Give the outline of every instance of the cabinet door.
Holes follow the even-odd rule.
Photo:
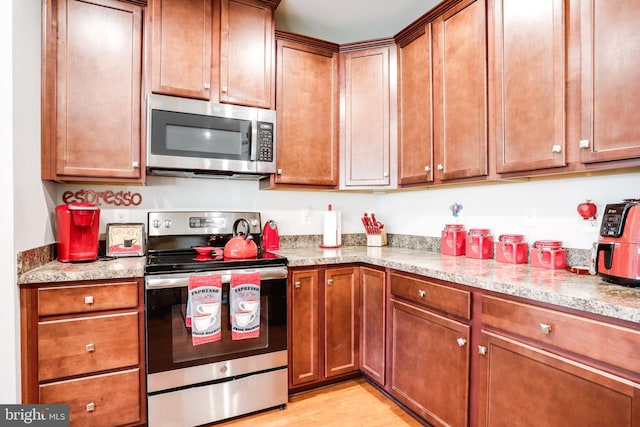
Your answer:
[[[486,352],[480,359],[481,376],[480,383],[480,426],[502,427],[529,426],[534,419],[536,425],[551,427],[563,427],[572,425],[588,427],[613,426],[637,426],[640,422],[640,385],[614,376],[559,356],[535,348],[528,345],[483,331],[481,349]]]
[[[432,163],[433,165],[432,94],[431,26],[429,23],[425,29],[420,31],[413,39],[400,45],[398,50],[399,64],[399,132],[398,139],[399,147],[398,151],[399,159],[399,184],[414,184],[431,182],[433,178]]]
[[[269,4],[256,0],[221,0],[220,76],[220,101],[230,103],[266,108],[272,108],[272,93],[274,86],[272,81],[274,76],[273,51],[274,32],[273,27],[273,9]]]
[[[343,57],[345,94],[344,143],[344,187],[363,186],[388,186],[390,182],[390,152],[389,113],[390,100],[389,95],[389,46],[344,53]]]
[[[436,426],[467,426],[468,418],[469,386],[469,350],[470,330],[469,326],[392,299],[391,304],[391,324],[390,349],[391,376],[390,380],[391,394],[426,420]]]
[[[324,293],[325,307],[324,329],[325,339],[324,348],[325,370],[325,379],[352,372],[357,372],[359,368],[359,280],[358,267],[346,267],[327,269],[325,273]]]
[[[360,351],[360,364],[362,372],[380,385],[385,386],[385,358],[386,294],[385,271],[364,267],[360,267],[361,316]]]
[[[141,165],[141,110],[142,8],[128,3],[108,0],[77,1],[77,0],[46,2],[46,9],[52,11],[53,4],[58,5],[55,11],[57,22],[47,28],[45,59],[46,66],[43,135],[43,178],[65,180],[95,178],[99,181],[115,180],[138,181],[142,180]],[[56,81],[54,88],[49,84]]]
[[[212,0],[151,0],[150,7],[152,15],[151,27],[152,92],[157,93],[208,100],[211,96],[212,44],[213,19]]]
[[[290,281],[291,285],[290,290],[290,339],[289,353],[290,365],[289,369],[290,375],[290,385],[296,386],[320,380],[319,339],[319,272],[318,268],[310,270],[292,271]]]
[[[483,176],[487,174],[487,122],[486,89],[485,9],[483,0],[465,0],[433,22],[434,100],[434,135],[436,154],[436,178],[442,180]]]
[[[277,173],[275,177],[275,184],[298,184],[334,187],[338,185],[338,160],[339,98],[338,57],[336,52],[307,46],[300,43],[283,40],[277,40],[277,109],[278,113],[277,130]]]
[[[613,2],[602,0],[585,0],[581,3],[582,59],[582,124],[581,161],[586,162],[594,162],[610,160],[638,158],[640,154],[640,110],[637,106],[637,101],[640,97],[640,18],[640,3],[636,0],[621,0]]]
[[[492,123],[496,147],[496,168],[498,173],[524,171],[565,165],[565,0],[494,0],[490,2],[491,42],[490,62],[493,76],[491,89],[494,109]]]

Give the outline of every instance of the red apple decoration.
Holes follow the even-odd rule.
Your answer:
[[[578,212],[584,220],[592,220],[596,218],[597,206],[589,200],[585,200],[587,201],[579,204],[577,208]]]

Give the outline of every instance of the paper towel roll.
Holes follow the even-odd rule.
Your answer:
[[[341,216],[339,211],[334,211],[330,210],[324,212],[323,239],[323,246],[328,247],[336,247],[341,245]]]

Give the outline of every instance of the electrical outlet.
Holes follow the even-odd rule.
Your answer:
[[[114,211],[115,222],[121,223],[125,223],[129,221],[129,216],[127,210],[120,209]]]
[[[307,207],[306,209],[300,211],[300,218],[301,224],[306,225],[310,224],[311,222],[311,216],[310,211]]]
[[[524,221],[524,226],[527,227],[535,227],[536,225],[537,220],[536,215],[536,208],[531,207],[529,208],[525,208]]]

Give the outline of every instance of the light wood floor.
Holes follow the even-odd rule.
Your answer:
[[[322,388],[301,393],[290,396],[289,402],[284,410],[275,409],[215,425],[215,427],[268,427],[293,426],[316,427],[336,426],[349,427],[380,427],[421,426],[423,425],[407,413],[391,400],[362,378],[358,378]]]

